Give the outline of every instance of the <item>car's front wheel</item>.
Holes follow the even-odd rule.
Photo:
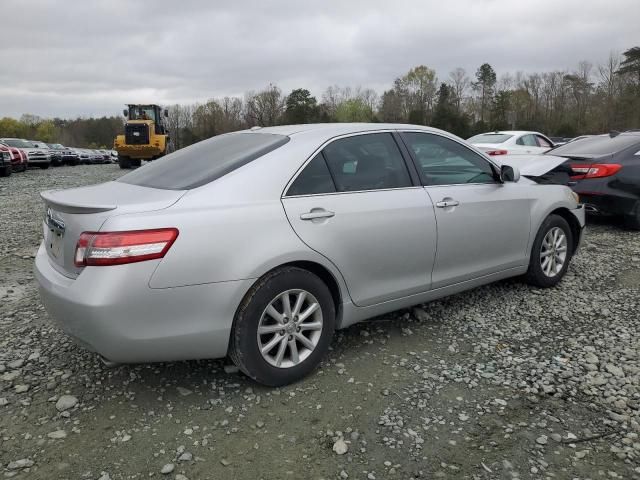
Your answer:
[[[127,156],[122,155],[118,155],[118,162],[121,169],[127,169],[131,168],[131,159]]]
[[[560,216],[553,214],[546,218],[539,230],[534,241],[531,253],[529,267],[525,277],[528,283],[536,286],[545,288],[555,286],[560,281],[567,271],[573,252],[573,234],[568,222]]]
[[[300,380],[316,368],[328,349],[335,326],[335,306],[329,289],[321,279],[309,271],[293,267],[284,267],[268,273],[255,284],[245,297],[236,314],[231,334],[230,356],[236,365],[247,375],[260,383],[271,386],[281,386]]]
[[[0,177],[7,177],[11,175],[13,170],[11,165],[7,165],[2,168],[0,168]]]

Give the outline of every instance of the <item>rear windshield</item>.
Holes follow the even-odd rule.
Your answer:
[[[153,161],[138,169],[119,178],[118,181],[135,185],[160,189],[181,190],[192,189],[206,184],[276,149],[289,141],[289,137],[280,135],[263,133],[246,133],[242,132],[220,135],[179,150],[160,159]]]
[[[613,138],[608,135],[604,136],[595,136],[573,141],[549,151],[549,155],[578,157],[581,156],[591,157],[602,156],[616,153],[621,151],[636,144],[640,146],[640,135],[619,135]]]
[[[498,144],[504,142],[513,136],[508,134],[492,134],[486,133],[488,134],[481,134],[471,137],[466,141],[472,144]]]

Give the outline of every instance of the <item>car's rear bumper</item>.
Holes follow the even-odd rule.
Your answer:
[[[638,201],[638,199],[626,197],[607,195],[580,194],[581,201],[585,204],[587,213],[594,215],[608,216],[629,215],[633,214],[634,208]]]
[[[152,261],[109,267],[86,267],[76,279],[66,277],[53,268],[42,244],[36,256],[35,271],[42,301],[51,318],[79,344],[102,355],[107,360],[120,363],[128,363],[224,357],[227,353],[230,332],[236,309],[253,280],[214,283],[175,288],[155,289],[149,287],[148,282],[158,262]]]

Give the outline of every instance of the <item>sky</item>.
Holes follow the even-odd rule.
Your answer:
[[[295,88],[306,88],[319,98],[329,85],[370,87],[381,93],[399,76],[421,63],[435,70],[440,80],[446,80],[450,71],[461,66],[472,76],[480,64],[488,62],[499,74],[574,69],[581,60],[604,64],[611,52],[621,52],[640,43],[640,0],[328,0],[216,1],[201,0],[1,0],[0,20],[0,116],[20,117],[23,113],[64,118],[119,115],[125,103],[190,103],[262,89],[273,82],[286,94]]]

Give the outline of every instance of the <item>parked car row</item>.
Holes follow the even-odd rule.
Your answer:
[[[61,144],[15,138],[0,138],[0,176],[8,176],[12,173],[24,171],[29,167],[38,167],[42,169],[46,169],[52,166],[107,163],[117,162],[117,153],[111,150],[102,150],[66,147]]]

